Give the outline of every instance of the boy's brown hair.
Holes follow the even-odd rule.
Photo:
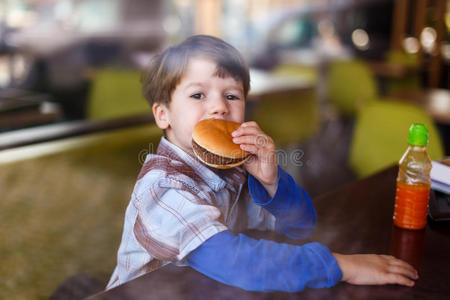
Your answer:
[[[217,64],[217,68],[216,75],[222,78],[230,76],[237,80],[242,82],[244,95],[247,98],[250,82],[248,67],[238,50],[229,44],[218,38],[212,36],[202,35],[196,35],[187,39],[183,42],[167,49],[159,55],[155,56],[151,61],[149,66],[146,70],[141,79],[142,85],[142,91],[144,96],[151,106],[155,103],[162,103],[169,106],[171,95],[184,74],[190,58],[199,57],[212,60]]]

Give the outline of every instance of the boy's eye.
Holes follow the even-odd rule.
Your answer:
[[[204,98],[204,94],[202,93],[196,93],[190,96],[193,98],[196,99],[202,99]]]
[[[226,99],[229,100],[237,100],[240,98],[232,94],[228,94],[227,96],[226,94]]]

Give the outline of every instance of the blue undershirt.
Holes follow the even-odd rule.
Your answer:
[[[307,287],[320,288],[333,286],[341,279],[342,273],[336,260],[331,253],[328,248],[318,243],[309,243],[299,246],[265,240],[257,240],[242,234],[235,235],[227,230],[214,235],[187,256],[186,264],[203,274],[220,282],[252,291],[280,291],[293,292],[300,291]],[[306,191],[297,185],[290,175],[279,167],[277,189],[272,199],[268,194],[262,184],[249,174],[248,183],[250,194],[254,202],[268,210],[276,218],[275,231],[293,239],[299,239],[307,237],[313,232],[316,225],[316,215],[310,198]]]

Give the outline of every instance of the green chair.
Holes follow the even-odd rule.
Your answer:
[[[437,129],[431,119],[420,107],[402,102],[396,102],[391,100],[390,102],[381,101],[370,105],[361,110],[357,118],[351,144],[350,155],[350,166],[359,177],[365,177],[382,169],[398,162],[407,148],[408,129],[412,123],[422,123],[429,129],[429,137],[428,153],[432,159],[438,159],[444,157],[443,147]]]
[[[149,105],[144,98],[141,92],[140,73],[138,70],[117,69],[101,69],[94,72],[93,80],[89,96],[87,108],[87,118],[91,120],[100,120],[116,118],[138,114],[151,111]]]
[[[417,91],[421,89],[421,85],[420,78],[418,72],[410,72],[404,76],[400,78],[388,78],[386,86],[386,94],[391,95],[402,94],[414,91]],[[409,68],[418,70],[419,64],[417,54],[409,54],[402,51],[389,51],[386,57],[387,61],[394,64],[398,64]]]
[[[47,299],[63,281],[73,275],[83,273],[100,280],[106,284],[116,264],[116,256],[123,228],[123,217],[139,172],[146,154],[156,151],[162,132],[154,125],[142,125],[128,128],[76,137],[0,151],[0,216],[1,220],[0,233],[0,276],[5,279],[0,284],[0,299]],[[22,158],[29,153],[45,153],[29,158]]]
[[[364,62],[359,60],[341,60],[331,62],[327,74],[327,99],[337,110],[339,114],[345,117],[351,117],[355,116],[358,110],[364,106],[374,101],[378,95],[376,80],[370,70]]]

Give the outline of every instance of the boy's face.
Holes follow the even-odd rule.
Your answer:
[[[157,123],[159,127],[166,130],[166,135],[168,140],[181,148],[188,153],[193,153],[191,142],[193,129],[198,121],[209,118],[223,119],[240,123],[244,122],[245,106],[245,102],[242,81],[236,81],[232,76],[221,78],[216,75],[217,67],[216,63],[210,60],[198,58],[190,58],[186,72],[172,94],[171,101],[168,107],[157,103],[153,105],[153,112]]]

